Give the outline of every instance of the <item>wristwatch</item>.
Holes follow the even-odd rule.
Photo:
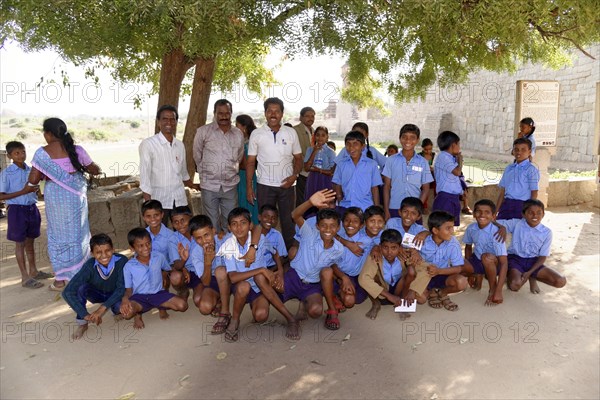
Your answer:
[[[256,244],[250,244],[249,247],[252,248],[256,250],[258,250],[258,245]]]

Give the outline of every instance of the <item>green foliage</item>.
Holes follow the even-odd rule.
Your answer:
[[[21,131],[19,131],[16,135],[16,139],[20,140],[24,140],[28,138],[30,136],[30,132],[23,130]]]
[[[561,180],[573,178],[580,178],[593,177],[597,176],[598,171],[596,170],[582,171],[556,170],[549,174],[549,179]]]
[[[93,129],[95,130],[90,130],[87,135],[91,139],[97,141],[103,141],[108,140],[110,136],[111,135],[104,131],[98,130]]]
[[[136,121],[131,121],[130,123],[130,127],[134,129],[136,129],[140,127],[140,122]]]

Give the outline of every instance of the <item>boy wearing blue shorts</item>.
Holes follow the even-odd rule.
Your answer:
[[[174,230],[174,236],[176,240],[179,259],[172,264],[172,270],[168,273],[169,277],[170,283],[177,292],[180,297],[187,300],[191,288],[193,292],[192,298],[196,298],[201,290],[199,277],[195,273],[190,254],[195,244],[189,228],[189,224],[192,217],[192,212],[188,206],[179,206],[172,209],[170,213],[171,224]]]
[[[167,261],[160,253],[152,252],[152,241],[149,232],[142,228],[134,228],[128,234],[128,242],[131,248],[135,252],[135,256],[126,263],[123,273],[124,277],[125,293],[122,299],[120,311],[124,318],[129,319],[134,318],[134,329],[143,329],[145,325],[142,319],[142,314],[153,308],[166,309],[183,312],[187,310],[188,306],[187,301],[163,289],[162,271],[168,266]]]
[[[25,163],[26,157],[25,147],[21,142],[11,141],[6,144],[7,155],[13,162],[0,173],[0,200],[4,200],[8,208],[8,218],[7,239],[15,242],[15,256],[21,275],[21,283],[22,287],[34,289],[44,286],[39,280],[53,277],[53,275],[42,271],[38,271],[36,267],[34,247],[34,239],[40,236],[41,218],[37,205],[37,192],[23,191],[27,184],[31,167]],[[26,263],[26,255],[29,266],[29,272]]]
[[[434,171],[437,193],[431,210],[446,211],[454,217],[454,226],[459,226],[461,209],[460,200],[460,196],[463,192],[460,180],[462,170],[463,160],[460,149],[460,139],[458,135],[450,131],[445,131],[440,133],[437,139],[437,144],[441,151],[437,157],[434,164]]]
[[[105,234],[93,235],[90,241],[90,246],[92,257],[84,263],[82,267],[69,282],[63,291],[62,296],[69,306],[76,312],[78,328],[71,337],[76,340],[81,338],[87,330],[89,321],[98,325],[102,324],[102,317],[109,308],[116,317],[120,314],[121,300],[125,291],[123,269],[128,260],[126,256],[114,252],[114,248],[111,238]],[[90,314],[85,306],[88,301],[92,303],[103,303],[100,307]]]
[[[503,302],[502,291],[507,276],[508,266],[506,245],[497,239],[499,229],[494,223],[494,216],[496,212],[495,204],[491,200],[483,199],[476,202],[474,208],[474,216],[476,221],[467,227],[463,240],[465,244],[465,257],[469,262],[465,264],[463,273],[477,277],[470,286],[477,290],[481,289],[481,278],[485,275],[489,285],[489,291],[485,306],[494,306]]]
[[[508,286],[510,290],[517,291],[529,280],[531,293],[538,294],[540,290],[537,284],[537,280],[559,289],[566,285],[566,278],[554,270],[544,265],[550,253],[552,238],[552,231],[541,223],[545,213],[543,203],[536,199],[529,199],[524,202],[522,219],[501,220],[497,222],[504,226],[512,235],[511,243],[508,249]]]

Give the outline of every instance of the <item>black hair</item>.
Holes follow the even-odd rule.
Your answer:
[[[430,145],[433,146],[433,144],[432,140],[428,138],[424,138],[421,144],[421,146],[422,148]]]
[[[138,227],[129,231],[127,235],[127,239],[130,246],[133,247],[135,240],[147,238],[151,240],[151,238],[150,234],[147,230],[143,228]]]
[[[251,223],[251,215],[249,211],[245,208],[241,207],[237,207],[232,210],[228,213],[227,220],[228,224],[231,224],[232,220],[237,217],[241,216],[245,218],[247,221]]]
[[[385,213],[384,209],[380,206],[376,205],[373,205],[369,207],[364,211],[364,215],[365,221],[372,217],[373,216],[378,215],[382,216],[385,221]]]
[[[230,113],[231,112],[233,112],[232,105],[232,104],[229,100],[225,99],[219,99],[214,103],[213,114],[216,113],[217,107],[220,106],[225,105],[229,106]]]
[[[420,137],[420,130],[417,125],[411,124],[406,124],[402,126],[400,130],[399,137],[402,137],[403,134],[407,132],[412,132],[416,134],[418,140]]]
[[[364,130],[367,135],[366,136],[362,135],[365,137],[367,152],[367,154],[366,152],[368,158],[373,159],[373,154],[370,148],[369,140],[368,136],[369,132],[369,128],[367,124],[363,122],[358,122],[353,125],[352,129],[353,131],[357,128]]]
[[[356,140],[362,143],[363,144],[365,144],[365,138],[363,134],[358,131],[351,131],[346,134],[345,139],[344,141],[347,142],[352,140]]]
[[[454,216],[448,212],[442,211],[434,211],[429,215],[428,222],[428,229],[431,233],[433,228],[440,228],[444,223],[449,222],[454,222]]]
[[[329,134],[329,132],[327,127],[323,126],[319,126],[315,129],[314,130],[314,134],[315,134],[320,130],[324,131],[328,136]]]
[[[525,117],[527,118],[523,118],[520,122],[520,124],[525,124],[530,126],[531,128],[531,132],[525,136],[523,137],[527,138],[533,135],[534,132],[536,128],[535,123],[533,119],[529,117]]]
[[[247,131],[248,137],[250,137],[251,133],[257,128],[251,116],[245,114],[241,114],[236,117],[236,122],[245,127]]]
[[[156,119],[159,120],[163,111],[171,111],[175,113],[175,119],[178,120],[178,113],[177,108],[171,105],[170,105],[167,104],[162,106],[157,110]]]
[[[43,131],[50,133],[55,137],[59,139],[68,155],[70,161],[75,170],[82,173],[87,172],[87,168],[81,164],[79,160],[73,138],[69,132],[68,132],[66,124],[60,118],[49,118],[43,121]]]
[[[302,117],[308,112],[313,111],[311,112],[315,113],[315,110],[311,107],[303,107],[300,111],[300,116]]]
[[[282,125],[293,128],[293,125],[291,123],[287,122]]]
[[[450,131],[443,131],[443,132],[439,134],[437,140],[437,144],[441,151],[444,151],[450,148],[454,143],[458,143],[460,140],[459,136],[455,133]]]
[[[335,209],[331,209],[325,208],[326,209],[322,209],[318,210],[316,218],[317,224],[322,220],[325,219],[334,219],[339,225],[340,217],[338,213],[337,213]]]
[[[204,215],[196,215],[190,219],[189,226],[190,233],[192,233],[200,229],[207,227],[211,229],[214,227],[212,221],[208,216]]]
[[[380,244],[382,244],[386,242],[401,245],[402,241],[402,236],[400,232],[398,230],[394,229],[385,229],[381,234],[380,240]]]
[[[156,210],[161,212],[165,212],[164,211],[163,207],[160,201],[153,199],[143,202],[142,205],[142,209],[141,207],[142,216],[146,211],[151,210]]]
[[[90,247],[90,248],[93,252],[94,247],[102,245],[110,245],[111,248],[114,248],[112,240],[107,234],[101,233],[92,236],[89,243]]]
[[[531,151],[532,147],[532,144],[530,140],[524,137],[520,138],[518,138],[513,141],[513,148],[515,145],[522,144],[526,144]]]
[[[284,104],[282,100],[276,97],[270,97],[272,98],[267,98],[264,102],[264,109],[266,113],[268,107],[270,104],[274,104],[279,105],[282,113],[284,110]]]
[[[181,215],[185,215],[192,216],[193,214],[191,210],[188,206],[180,206],[173,208],[170,214],[170,219],[172,220],[174,216]]]
[[[406,207],[413,207],[418,211],[420,215],[422,215],[424,207],[422,202],[419,198],[413,197],[407,197],[402,200],[401,204],[400,209],[401,210]]]
[[[259,209],[259,214],[261,214],[266,211],[272,211],[278,214],[278,209],[274,206],[270,204],[263,204]]]
[[[495,204],[492,200],[486,199],[480,199],[482,200],[478,200],[474,205],[474,210],[476,211],[479,206],[487,206],[491,208],[492,214],[495,214],[497,209]]]
[[[522,213],[525,214],[526,211],[530,208],[534,206],[540,207],[545,212],[545,208],[543,202],[537,199],[529,199],[525,201],[524,200]]]
[[[384,152],[384,156],[388,156],[389,151],[390,149],[394,149],[396,152],[396,154],[399,150],[398,146],[394,144],[390,144],[387,148],[385,154]]]
[[[11,141],[7,143],[6,144],[5,148],[7,153],[10,155],[14,150],[21,149],[25,149],[25,148],[24,144],[18,141]]]
[[[327,144],[330,148],[333,147],[334,152],[337,148],[337,147],[334,141],[328,141]]]
[[[361,223],[364,223],[364,219],[365,220],[363,211],[358,207],[350,207],[345,210],[343,214],[342,221],[345,220],[346,216],[351,214],[356,215],[359,219]]]

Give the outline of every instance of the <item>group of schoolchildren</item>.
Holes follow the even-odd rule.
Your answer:
[[[175,207],[169,216],[173,231],[165,226],[162,205],[154,199],[142,204],[142,215],[147,228],[133,228],[126,237],[135,255],[130,260],[114,252],[110,237],[104,234],[94,235],[90,242],[92,257],[64,289],[63,297],[76,312],[79,325],[74,338],[83,336],[89,322],[99,324],[107,310],[128,319],[133,318],[135,329],[144,328],[142,314],[157,307],[161,318],[168,318],[167,310],[186,311],[191,290],[194,305],[202,314],[217,317],[211,333],[224,334],[227,341],[239,340],[240,318],[245,304],[249,304],[255,322],[267,322],[271,305],[287,320],[286,337],[294,340],[300,338],[300,322],[308,317],[319,318],[323,313],[323,296],[327,307],[324,324],[327,329],[340,329],[340,313],[369,298],[372,305],[366,316],[374,320],[383,304],[406,305],[427,303],[433,308],[455,311],[459,308],[448,296],[471,287],[479,290],[485,277],[490,288],[484,305],[493,306],[503,302],[502,290],[505,283],[511,291],[517,291],[529,280],[531,292],[538,293],[537,280],[557,288],[566,285],[565,277],[543,264],[550,253],[552,232],[541,223],[545,207],[537,198],[539,171],[530,161],[532,142],[522,136],[513,143],[514,162],[507,167],[500,183],[500,195],[496,202],[487,199],[476,201],[473,213],[475,222],[467,227],[463,240],[465,247],[464,256],[459,242],[454,236],[454,227],[459,225],[462,165],[459,136],[449,131],[442,132],[436,141],[440,150],[433,169],[437,191],[426,229],[422,225],[424,206],[433,178],[429,162],[415,151],[420,135],[419,128],[412,124],[403,126],[400,132],[401,149],[393,155],[378,161],[366,144],[365,134],[358,129],[346,134],[344,148],[336,158],[330,188],[318,188],[291,213],[297,228],[295,245],[287,250],[281,234],[277,229],[278,213],[275,207],[264,203],[259,210],[258,225],[252,226],[250,211],[237,207],[228,214],[228,232],[216,232],[212,221],[205,215],[194,216],[188,207]],[[284,303],[291,299],[299,300],[298,311],[293,315]],[[85,306],[87,301],[103,304],[90,314]],[[508,250],[504,242],[507,231],[513,235]],[[315,158],[308,154],[307,160],[313,168]],[[326,138],[320,138],[319,146],[326,145]],[[400,312],[401,319],[411,315]]]

